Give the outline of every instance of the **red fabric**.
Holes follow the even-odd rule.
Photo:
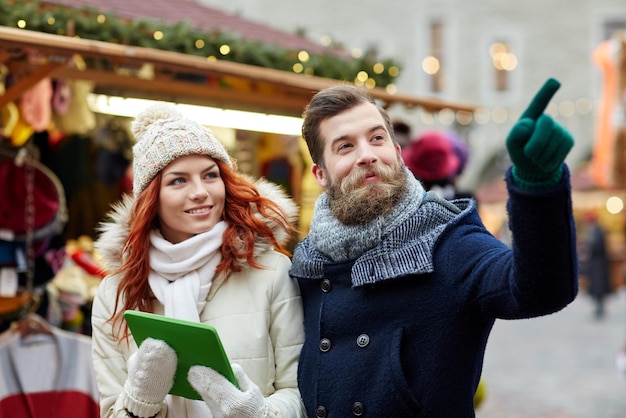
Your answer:
[[[12,230],[15,235],[22,235],[26,233],[25,207],[26,203],[26,170],[24,166],[16,166],[12,159],[0,159],[0,195],[0,229]],[[59,209],[59,197],[56,187],[50,178],[40,170],[34,168],[34,179],[33,192],[35,216],[34,229],[36,230],[48,224],[54,220]]]
[[[12,395],[0,400],[0,418],[100,418],[99,405],[87,394],[76,391],[43,392]]]
[[[71,257],[74,262],[88,273],[103,278],[108,274],[89,253],[81,250],[77,250],[71,254]]]

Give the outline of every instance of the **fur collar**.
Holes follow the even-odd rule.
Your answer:
[[[121,263],[123,246],[129,231],[129,221],[134,199],[133,195],[127,194],[119,201],[113,205],[111,210],[107,215],[106,220],[99,225],[98,230],[99,235],[94,244],[96,250],[107,271],[113,271],[120,267]],[[261,195],[274,201],[286,212],[292,222],[296,221],[298,214],[298,208],[294,201],[277,185],[264,179],[250,179]],[[289,237],[277,224],[266,218],[262,218],[272,228],[279,243],[286,244]],[[259,255],[271,249],[271,244],[257,237],[255,244],[255,254]],[[257,216],[262,217],[258,212]]]

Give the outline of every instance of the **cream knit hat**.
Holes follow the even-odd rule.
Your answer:
[[[188,155],[206,155],[216,160],[222,161],[232,167],[232,160],[224,148],[210,130],[191,120],[183,118],[182,114],[171,105],[163,103],[158,103],[147,108],[138,115],[131,125],[131,129],[136,139],[136,143],[133,147],[133,192],[136,197],[143,191],[154,177],[171,162],[180,157]]]

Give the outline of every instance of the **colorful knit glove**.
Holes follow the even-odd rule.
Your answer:
[[[270,409],[269,404],[265,399],[258,386],[254,384],[238,364],[233,363],[232,368],[241,390],[234,385],[218,372],[208,367],[202,366],[192,366],[188,373],[188,380],[191,385],[201,396],[210,409],[213,416],[227,418],[268,418],[277,416]]]
[[[128,376],[124,386],[125,390],[123,404],[126,410],[137,417],[151,417],[157,414],[161,409],[165,398],[172,386],[177,365],[177,354],[168,344],[161,340],[147,338],[141,344],[138,351],[128,359]]]
[[[565,158],[573,146],[574,142],[569,132],[543,112],[551,98],[561,85],[557,80],[550,78],[535,96],[530,104],[510,132],[506,140],[507,149],[513,164],[512,173],[515,182],[520,188],[530,191],[545,190],[557,184],[562,177],[563,165]]]

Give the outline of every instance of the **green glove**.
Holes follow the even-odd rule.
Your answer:
[[[506,140],[507,149],[513,164],[512,173],[514,181],[519,187],[529,191],[545,190],[557,184],[562,177],[563,165],[565,158],[573,146],[574,142],[569,132],[543,112],[552,97],[561,85],[557,80],[550,78],[535,96],[528,107],[511,130]]]

